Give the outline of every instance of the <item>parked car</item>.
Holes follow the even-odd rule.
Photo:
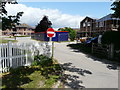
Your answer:
[[[98,43],[98,37],[93,37],[95,38],[91,38],[90,40],[85,41],[85,45],[89,46],[90,48],[92,45],[92,43]]]
[[[91,38],[91,39],[84,42],[87,44],[94,43],[98,43],[98,37],[93,37],[95,38]]]
[[[83,37],[81,38],[80,39],[81,43],[85,43],[87,41],[85,40],[89,40],[91,39],[87,37]]]

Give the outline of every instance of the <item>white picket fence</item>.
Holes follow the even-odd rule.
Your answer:
[[[0,73],[1,73],[9,71],[10,67],[15,68],[19,66],[26,66],[31,65],[31,64],[34,60],[34,56],[37,55],[41,55],[41,54],[45,55],[49,57],[51,57],[52,46],[51,44],[47,42],[39,43],[21,43],[23,44],[8,42],[10,43],[4,44],[0,44]]]

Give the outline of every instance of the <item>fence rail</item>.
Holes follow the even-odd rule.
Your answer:
[[[52,48],[51,44],[47,43],[49,42],[41,43],[32,43],[26,44],[28,43],[21,43],[23,44],[9,42],[9,43],[4,44],[0,44],[0,73],[6,72],[10,70],[8,69],[12,68],[10,67],[15,68],[19,66],[26,66],[31,65],[31,64],[34,60],[34,55],[39,55],[37,54],[41,55],[41,54],[45,55],[49,57],[51,57],[51,49],[52,51],[51,47]]]
[[[110,50],[110,45],[101,44],[93,43],[92,44],[92,53],[97,55],[101,55],[100,56],[109,58]]]
[[[120,60],[120,50],[118,49],[117,51],[114,44],[112,43],[108,45],[104,44],[99,44],[93,43],[92,46],[92,53],[98,55],[105,57],[109,59],[111,59]]]

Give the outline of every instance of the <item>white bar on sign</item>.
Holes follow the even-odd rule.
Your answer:
[[[54,34],[56,32],[49,32],[51,31],[47,32],[47,34]]]

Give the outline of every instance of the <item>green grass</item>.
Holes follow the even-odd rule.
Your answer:
[[[16,42],[18,41],[16,40],[12,40],[0,39],[0,43],[8,43],[9,41]]]
[[[45,74],[42,74],[43,71],[40,69],[42,67],[19,67],[21,68],[20,70],[22,71],[18,71],[21,73],[15,72],[11,72],[7,74],[4,73],[4,75],[2,75],[2,88],[50,88],[54,85],[53,84],[57,82],[57,81],[60,77],[59,75],[53,74],[51,73],[53,73],[52,70],[50,75],[50,72],[47,76],[46,74],[47,74],[46,72],[47,70],[44,72]]]
[[[17,37],[30,37],[30,35],[24,35],[22,36],[14,36]]]
[[[11,36],[5,38],[10,38],[21,37],[30,37],[30,35],[24,35],[20,36]]]
[[[2,88],[52,88],[53,85],[60,79],[61,75],[61,69],[59,65],[59,64],[56,63],[56,61],[51,63],[52,64],[49,64],[51,61],[50,62],[48,61],[45,63],[49,63],[45,65],[38,63],[38,65],[34,65],[36,64],[35,62],[33,66],[22,66],[15,69],[10,69],[10,72],[6,73],[3,73],[1,78],[0,79],[2,78]],[[45,58],[47,57],[43,57],[41,58]],[[51,60],[50,58],[49,60]]]

